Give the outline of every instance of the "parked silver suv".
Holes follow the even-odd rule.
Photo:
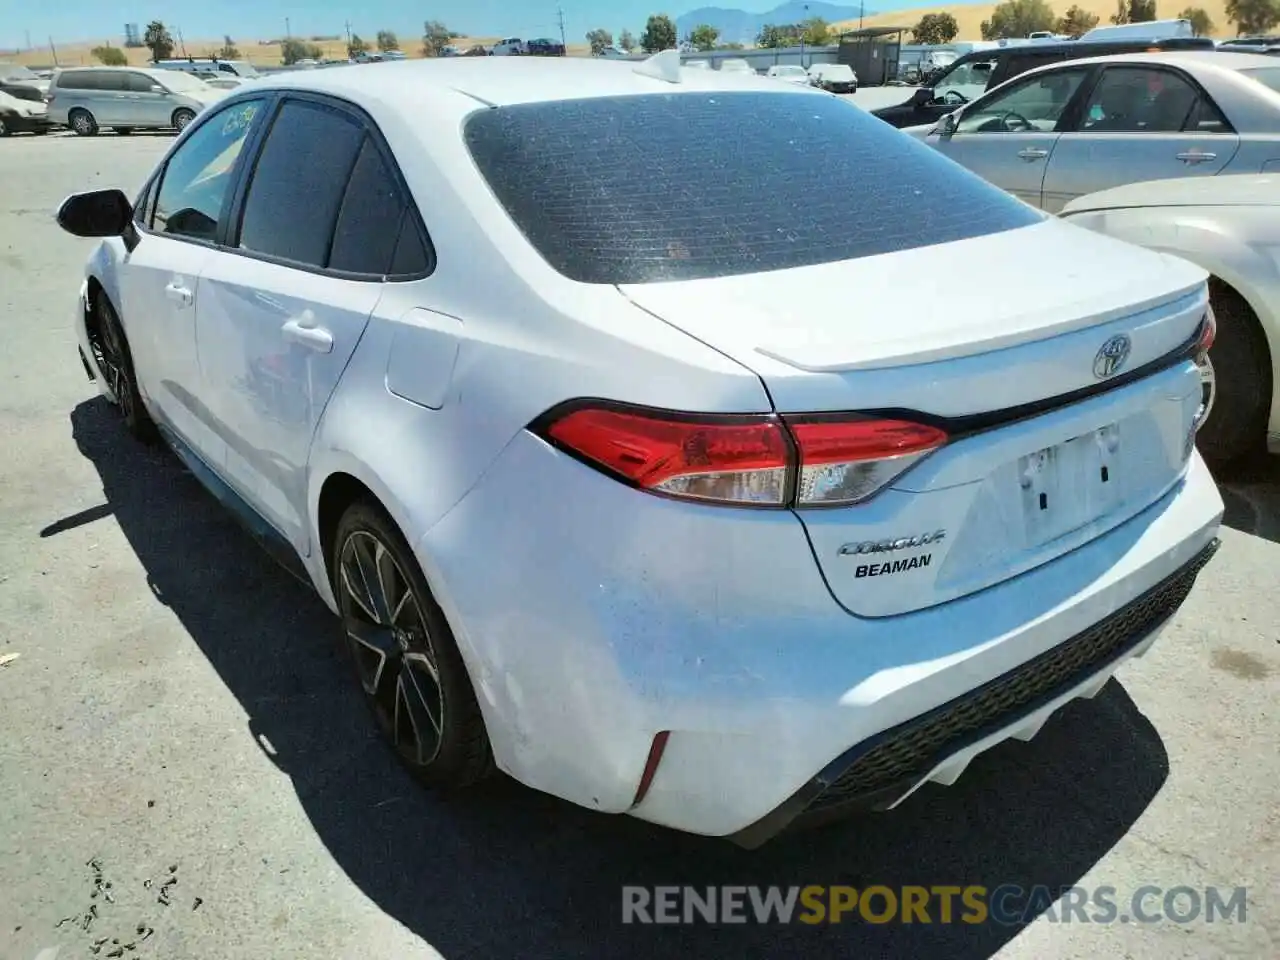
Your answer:
[[[173,128],[180,131],[205,107],[226,95],[226,91],[213,88],[197,78],[178,71],[140,68],[102,67],[60,69],[53,77],[49,93],[48,116],[51,121],[67,125],[81,136],[93,136],[103,127],[113,128],[117,133],[128,133],[135,129]]]

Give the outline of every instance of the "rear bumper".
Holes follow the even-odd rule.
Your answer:
[[[928,780],[950,782],[974,754],[1012,736],[1028,736],[1064,701],[1096,691],[1124,658],[1141,652],[1181,602],[1217,536],[1223,505],[1209,472],[1195,453],[1183,477],[1164,497],[1124,524],[1052,562],[976,594],[902,616],[873,619],[849,615],[832,600],[799,520],[790,512],[713,509],[639,494],[565,457],[528,433],[516,437],[475,488],[435,526],[411,540],[456,635],[477,691],[499,767],[525,784],[598,811],[621,813],[693,833],[761,843],[823,797],[889,807]],[[957,701],[982,705],[1016,679],[1019,695],[959,726],[954,719]],[[663,731],[666,746],[643,799],[636,799],[651,747]],[[926,747],[906,757],[901,736],[934,723]],[[867,780],[863,773],[891,753],[888,780]],[[1054,671],[1051,680],[1028,681],[1019,670],[1029,664]]]
[[[1192,590],[1197,575],[1216,552],[1221,542],[1215,538],[1183,567],[1105,619],[1033,659],[963,695],[850,748],[769,814],[729,838],[743,847],[756,848],[804,815],[893,809],[927,781],[953,783],[977,754],[1006,739],[1030,740],[1057,709],[1076,698],[1094,696],[1125,660],[1144,654]]]

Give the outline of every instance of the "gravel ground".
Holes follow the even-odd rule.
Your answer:
[[[1266,464],[1225,488],[1230,530],[1182,613],[1146,659],[1131,665],[1092,702],[1073,704],[1030,744],[1009,744],[981,757],[954,788],[926,788],[893,814],[787,837],[754,853],[586,812],[501,781],[463,803],[447,804],[413,787],[379,743],[332,650],[333,624],[319,602],[271,565],[168,457],[135,447],[79,369],[70,317],[88,243],[60,234],[49,214],[66,193],[97,185],[137,186],[169,137],[24,138],[0,142],[0,503],[0,654],[20,655],[0,668],[0,954],[10,960],[124,956],[167,960],[499,958],[843,957],[1189,958],[1280,956],[1279,739],[1280,475]],[[1115,886],[1122,904],[1138,885],[1250,888],[1245,923],[1065,924],[1043,916],[1028,926],[882,925],[639,928],[620,924],[622,884],[986,884]]]

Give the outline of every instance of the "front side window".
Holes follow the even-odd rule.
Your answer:
[[[127,88],[130,93],[147,93],[152,92],[157,83],[150,77],[144,74],[136,73],[129,73],[126,77]]]
[[[966,103],[979,97],[985,91],[997,63],[996,58],[988,60],[974,60],[958,64],[936,83],[933,89],[936,99],[957,103]]]
[[[1200,97],[1199,91],[1186,80],[1173,72],[1140,67],[1114,67],[1106,70],[1090,94],[1082,116],[1081,131],[1093,133],[1168,133],[1183,131]]]
[[[1066,70],[1057,70],[1025,79],[974,104],[961,114],[956,130],[957,134],[980,133],[999,133],[1053,132],[1088,71],[1084,68]]]
[[[98,71],[97,89],[115,92],[125,92],[129,90],[128,71],[106,70]]]
[[[157,199],[153,225],[156,231],[170,235],[212,242],[217,235],[223,208],[245,141],[262,116],[263,100],[247,100],[225,107],[213,114],[198,127],[167,162]]]
[[[923,144],[840,98],[772,90],[755,92],[646,94],[515,105],[476,111],[465,121],[464,140],[476,165],[509,217],[554,270],[581,283],[622,284],[687,280],[765,272],[866,257],[986,235],[1041,222],[1043,215]]]
[[[284,104],[268,132],[247,191],[239,236],[239,248],[313,267],[325,267],[347,184],[366,137],[363,127],[346,114],[308,101],[292,100]],[[388,226],[394,232],[399,223]]]

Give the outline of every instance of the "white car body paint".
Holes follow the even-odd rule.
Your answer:
[[[458,130],[470,113],[498,104],[642,93],[764,91],[756,77],[686,69],[677,85],[638,75],[627,63],[513,57],[496,64],[462,58],[264,77],[253,90],[311,90],[358,102],[385,137],[431,230],[440,268],[423,280],[389,284],[363,300],[315,273],[295,273],[207,248],[183,256],[182,270],[266,299],[250,310],[223,296],[195,320],[194,340],[241,331],[209,355],[220,382],[247,378],[265,350],[286,350],[285,376],[301,408],[249,417],[240,398],[213,396],[185,350],[162,346],[169,317],[122,310],[148,409],[289,538],[321,598],[336,608],[319,539],[318,503],[325,480],[341,471],[365,483],[406,536],[459,642],[499,766],[519,781],[581,805],[719,837],[766,818],[854,745],[961,697],[1059,646],[1148,593],[1213,547],[1224,505],[1192,443],[1199,379],[1189,357],[1120,387],[948,443],[865,503],[824,509],[757,510],[649,496],[585,466],[525,428],[564,400],[597,397],[665,409],[743,415],[908,406],[939,416],[970,417],[1092,385],[1099,349],[1119,330],[1131,338],[1130,369],[1155,361],[1196,336],[1206,300],[1203,269],[1050,220],[1004,234],[766,275],[618,287],[574,282],[553,270],[495,201],[459,136],[425,136],[423,131]],[[950,783],[977,752],[1011,737],[1029,737],[1063,701],[1093,694],[1126,658],[1145,651],[1165,621],[1149,620],[1129,638],[1122,653],[944,755],[902,787],[894,803],[926,781]],[[1067,484],[1051,491],[1081,523],[1063,531],[1035,528],[1017,464],[1085,436],[1064,458],[1082,469],[1104,465],[1118,423],[1126,452],[1113,462],[1119,491],[1096,500]],[[859,578],[848,544],[924,534],[945,528],[937,558],[910,578]],[[320,299],[347,360],[268,343],[265,332]],[[101,242],[86,273],[117,304],[136,261],[169,255],[150,235],[131,254],[119,238]],[[176,384],[235,418],[235,430],[218,437],[178,411]],[[647,795],[634,801],[656,733],[671,734]],[[108,397],[86,330],[84,286],[75,324],[82,352]],[[905,282],[928,307],[904,318],[895,309]],[[767,96],[828,96],[795,89]]]

